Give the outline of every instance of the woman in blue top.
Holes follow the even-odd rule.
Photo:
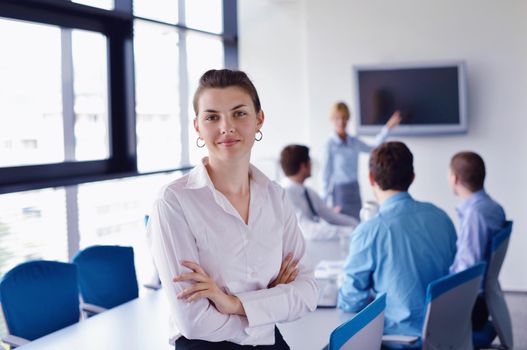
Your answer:
[[[343,102],[337,102],[333,107],[330,117],[335,129],[335,133],[328,141],[326,145],[323,168],[323,187],[325,198],[332,198],[332,202],[336,209],[342,213],[353,217],[359,220],[359,212],[361,208],[361,200],[358,182],[358,158],[359,152],[369,152],[384,141],[392,128],[399,124],[401,120],[401,115],[399,111],[394,112],[377,136],[374,143],[370,145],[350,135],[345,131],[350,118],[350,112],[348,106]]]

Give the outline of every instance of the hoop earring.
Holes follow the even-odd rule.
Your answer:
[[[203,144],[201,146],[199,142],[201,140],[202,140],[199,136],[196,140],[196,146],[199,148],[203,148],[205,146],[205,142],[203,140]]]
[[[262,134],[261,129],[260,131],[259,129],[255,135],[255,141],[261,141],[263,137],[263,132]],[[258,135],[259,132],[259,138],[256,137],[256,135]]]

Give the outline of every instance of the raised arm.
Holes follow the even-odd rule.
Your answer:
[[[362,152],[370,152],[371,150],[384,142],[393,128],[400,124],[401,120],[402,120],[400,111],[396,110],[392,115],[387,122],[376,136],[374,141],[372,144],[368,144],[358,139],[359,150]]]

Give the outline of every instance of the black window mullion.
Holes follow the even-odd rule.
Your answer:
[[[238,69],[239,65],[238,56],[238,39],[237,16],[237,0],[223,0],[223,38],[224,52],[225,68]]]
[[[109,72],[110,76],[109,97],[110,105],[109,109],[110,113],[111,156],[112,166],[112,171],[137,171],[136,131],[135,114],[134,74],[133,61],[132,26],[132,20],[123,23],[115,24],[111,31],[109,38]]]

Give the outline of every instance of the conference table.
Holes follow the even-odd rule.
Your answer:
[[[112,309],[50,334],[21,347],[22,350],[56,350],[69,349],[73,350],[104,349],[174,349],[169,343],[167,302],[163,290],[149,291],[140,297]],[[332,308],[320,308],[315,311],[293,322],[283,323],[278,325],[286,341],[293,350],[298,349],[306,350],[313,349],[320,350],[328,343],[330,333],[339,325],[354,315]],[[311,264],[315,264],[319,261],[325,259],[343,259],[346,255],[346,247],[340,241],[306,242],[306,261]]]

